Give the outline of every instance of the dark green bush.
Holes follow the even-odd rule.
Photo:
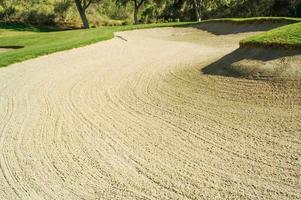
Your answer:
[[[2,9],[0,11],[0,19],[1,19],[6,22],[11,20],[15,15],[16,11],[14,7],[10,6],[7,7],[4,5],[1,6]]]
[[[24,14],[23,17],[24,18],[23,21],[31,24],[42,25],[54,25],[55,23],[55,14],[53,13],[44,13],[37,10],[33,10],[29,12]]]
[[[295,7],[295,13],[296,17],[301,17],[301,0],[299,0],[299,3],[298,1]]]

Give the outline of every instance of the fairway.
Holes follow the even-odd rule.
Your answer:
[[[226,33],[219,33],[203,28],[162,28],[117,32],[113,39],[75,49],[54,53],[11,65],[0,70],[0,199],[241,199],[267,199],[296,200],[301,198],[300,182],[301,138],[301,83],[292,81],[279,82],[237,78],[219,75],[208,75],[203,72],[204,68],[236,50],[239,46],[239,41],[265,30],[255,30],[253,26],[243,29],[236,24]]]

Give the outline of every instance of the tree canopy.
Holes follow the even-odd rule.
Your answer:
[[[189,21],[214,18],[229,17],[244,17],[267,16],[276,16],[301,17],[301,0],[208,0],[28,0],[24,1],[14,0],[0,0],[0,21],[5,22],[18,22],[42,25],[62,25],[82,26],[86,28],[90,26],[111,25],[116,25],[136,23],[149,23],[169,21]]]

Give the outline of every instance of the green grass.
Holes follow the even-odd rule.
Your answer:
[[[301,18],[277,17],[255,17],[251,18],[229,18],[219,19],[207,20],[203,22],[210,22],[208,23],[222,22],[240,24],[252,24],[275,23],[279,23],[290,24],[285,26],[268,31],[264,33],[253,36],[240,41],[240,45],[246,47],[271,47],[275,48],[294,49],[301,49]]]
[[[184,26],[194,24],[193,22],[188,22],[184,23],[178,22],[176,23],[146,24],[142,25],[119,26],[111,27],[96,28],[85,30],[56,31],[49,32],[49,30],[39,29],[32,27],[16,27],[12,25],[9,27],[4,27],[0,25],[0,47],[8,47],[21,46],[25,48],[16,49],[6,52],[0,53],[0,67],[2,67],[18,62],[59,51],[75,48],[101,41],[106,40],[113,38],[114,32],[138,29],[162,27]]]
[[[232,18],[216,19],[204,21],[205,22],[226,22],[238,24],[252,24],[275,23],[283,23],[288,25],[277,28],[267,32],[250,37],[240,41],[240,45],[244,47],[268,47],[288,49],[301,49],[301,18],[277,17],[254,17],[252,18]]]
[[[276,48],[295,49],[300,49],[301,47],[301,22],[293,24],[292,24],[277,28],[267,32],[250,37],[243,40],[240,43],[241,46],[250,47],[272,47]]]

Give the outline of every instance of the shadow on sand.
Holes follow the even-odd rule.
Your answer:
[[[244,68],[244,65],[240,66],[239,70],[232,65],[241,61],[245,61],[246,67],[252,60],[258,62],[265,62],[283,58],[297,55],[301,55],[301,50],[287,50],[279,49],[257,48],[245,48],[241,47],[211,64],[200,70],[205,74],[212,75],[226,76],[235,77],[243,76],[241,75],[247,76],[251,69]]]
[[[234,34],[250,32],[258,32],[267,31],[283,26],[288,25],[288,23],[276,23],[250,24],[240,24],[228,22],[204,22],[206,23],[201,23],[194,26],[196,28],[205,31],[209,32],[215,35],[223,35]]]

